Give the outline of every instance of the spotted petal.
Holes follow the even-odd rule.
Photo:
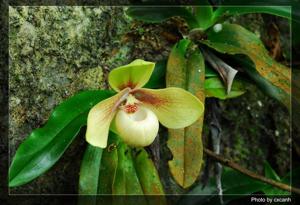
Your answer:
[[[144,86],[149,80],[153,71],[155,64],[155,63],[137,59],[129,64],[124,66],[119,67],[112,70],[109,75],[109,83],[112,88],[116,91],[119,91],[127,87],[134,89],[135,88],[140,88]]]
[[[169,87],[170,88],[153,90],[151,89],[138,89],[133,93],[136,98],[143,103],[144,106],[152,110],[157,116],[161,124],[169,128],[176,129],[186,127],[190,125],[196,121],[200,117],[204,110],[204,106],[200,100],[190,93],[181,88]]]
[[[125,89],[115,95],[109,98],[96,104],[90,111],[88,117],[87,122],[86,141],[92,145],[97,147],[104,148],[107,146],[107,142],[109,129],[111,122],[114,117],[117,110],[118,105],[124,100],[125,100],[129,92],[129,89]]]

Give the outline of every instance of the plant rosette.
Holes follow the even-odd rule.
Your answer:
[[[159,127],[159,122],[165,127],[173,129],[177,129],[186,127],[194,123],[201,115],[204,109],[203,103],[196,97],[183,89],[175,87],[170,87],[163,89],[150,89],[142,88],[149,80],[154,69],[155,63],[137,59],[127,65],[116,68],[110,72],[108,80],[110,85],[117,93],[113,96],[95,105],[90,111],[88,115],[87,124],[86,139],[88,143],[96,147],[105,148],[107,145],[109,129],[118,134],[124,142],[133,147],[142,147],[150,145],[154,140],[157,135]]]

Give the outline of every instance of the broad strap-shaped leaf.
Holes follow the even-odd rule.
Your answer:
[[[161,124],[169,128],[176,129],[185,127],[195,122],[200,116],[203,112],[204,106],[202,102],[190,93],[180,88],[173,87],[169,87],[169,88],[153,90],[151,89],[139,89],[132,93],[137,99],[144,104],[142,105],[153,111],[156,115]]]
[[[147,152],[143,149],[143,148],[133,152],[133,159],[136,171],[141,185],[143,190],[144,195],[149,195],[151,196],[146,196],[148,204],[151,205],[165,205],[166,201],[164,196],[164,190],[160,181],[160,179],[157,171],[152,160],[150,158]],[[153,195],[161,195],[160,197],[156,196],[157,197],[153,197]]]
[[[212,77],[207,79],[206,78],[204,86],[205,88],[205,93],[206,97],[213,97],[218,98],[223,100],[231,98],[234,98],[243,95],[246,91],[245,86],[245,82],[240,79],[235,79],[233,82],[233,84],[230,93],[227,94],[227,90],[224,85],[222,81],[219,77]]]
[[[155,65],[154,63],[138,59],[130,63],[130,64],[113,69],[109,74],[108,80],[111,87],[116,91],[120,91],[128,87],[132,89],[136,88],[140,88],[144,86],[149,80],[154,69]]]
[[[185,7],[184,6],[180,7],[153,7],[145,6],[141,7],[135,6],[137,7],[133,6],[127,9],[126,14],[135,19],[150,23],[160,23],[172,17],[178,16],[184,18],[191,29],[194,28],[198,27],[198,24],[196,19],[190,11]]]
[[[246,73],[251,79],[264,93],[277,100],[287,107],[289,110],[290,108],[290,104],[291,98],[290,100],[290,95],[282,90],[281,88],[274,85],[269,81],[258,73],[258,72],[255,68],[255,64],[247,57],[238,55],[233,57],[233,60],[240,64]],[[294,97],[295,95],[291,96]]]
[[[185,128],[185,136],[184,141],[185,145],[184,156],[184,180],[183,187],[188,187],[192,185],[198,177],[202,166],[203,154],[202,131],[204,116],[204,111],[200,118],[194,123],[188,127]],[[187,61],[187,73],[188,75],[187,90],[193,94],[204,104],[205,100],[204,81],[205,83],[205,70],[204,59],[202,55],[198,49],[192,52]],[[169,162],[169,166],[171,167],[173,161],[173,165],[177,165],[174,160]],[[190,152],[192,155],[188,156]],[[170,143],[170,140],[167,142]]]
[[[200,172],[202,161],[202,140],[201,138],[202,134],[203,112],[201,117],[193,124],[189,127],[184,129],[169,129],[169,133],[168,146],[172,153],[173,159],[169,163],[170,172],[179,185],[185,188],[190,186],[197,178]],[[204,88],[205,68],[203,56],[199,52],[199,50],[194,51],[192,55],[186,60],[187,49],[190,42],[186,40],[182,40],[175,45],[170,53],[167,66],[166,83],[168,87],[173,86],[180,87],[188,90],[197,96],[200,101],[204,104]],[[204,105],[201,109],[204,110]]]
[[[97,147],[104,148],[107,146],[107,142],[110,125],[114,117],[118,107],[120,103],[124,100],[125,100],[129,93],[129,88],[126,88],[117,94],[107,99],[100,102],[91,109],[88,115],[87,121],[86,140],[86,141],[92,145]]]
[[[278,16],[283,17],[289,19],[291,19],[291,7],[289,6],[272,6],[268,5],[270,6],[219,6],[216,10],[213,15],[213,21],[215,22],[224,17],[229,17],[233,15],[239,15],[251,13],[264,13]]]
[[[234,24],[224,23],[221,31],[217,32],[210,30],[207,34],[208,39],[201,42],[215,49],[220,52],[224,53],[233,54],[243,54],[249,57],[254,63],[257,71],[262,76],[272,84],[280,88],[284,92],[289,96],[291,92],[291,70],[283,65],[278,63],[270,57],[267,51],[262,43],[256,35],[241,26]]]
[[[22,185],[32,180],[45,172],[55,164],[76,136],[82,126],[86,124],[87,114],[90,108],[100,101],[112,96],[112,92],[106,91],[86,91],[78,94],[65,101],[57,107],[51,115],[48,121],[44,127],[37,129],[31,133],[28,137],[19,147],[13,159],[9,172],[9,185],[10,187]]]
[[[149,195],[160,195],[164,194],[164,191],[162,185],[159,180],[159,176],[157,171],[150,157],[146,151],[142,148],[136,150],[132,150],[133,156],[134,165],[139,179],[143,190],[144,194]]]
[[[158,204],[165,205],[164,191],[157,171],[152,161],[146,151],[142,148],[137,150],[129,147],[123,142],[119,136],[111,132],[109,135],[108,146],[103,151],[101,156],[98,148],[89,145],[84,156],[82,163],[80,175],[80,192],[78,193],[92,195],[89,197],[79,197],[79,204],[88,204],[92,205],[97,204],[117,204],[130,205],[134,203],[149,205],[156,205]],[[141,195],[138,197],[129,197],[128,200],[123,200],[123,198],[115,195]],[[143,195],[162,195],[159,197],[148,197]],[[99,197],[93,197],[96,193]],[[107,197],[108,194],[113,196],[111,197]],[[86,192],[83,193],[82,187]],[[101,164],[99,164],[99,159],[101,160]],[[101,195],[107,195],[103,197],[102,198]]]
[[[89,194],[93,195],[97,194],[98,190],[98,182],[100,166],[101,162],[102,152],[103,151],[101,148],[92,146],[88,144],[82,160],[80,171],[79,186],[79,194]]]
[[[91,146],[93,145],[88,145],[81,163],[81,168],[79,180],[79,194],[85,194],[79,197],[78,202],[79,205],[89,205],[104,204],[108,205],[112,204],[112,197],[102,197],[101,195],[112,195],[112,186],[115,176],[118,162],[118,158],[117,147],[119,142],[119,138],[114,133],[110,132],[109,134],[108,145],[105,149]]]
[[[111,195],[112,193],[112,188],[114,180],[115,180],[116,172],[118,164],[118,150],[117,148],[120,141],[119,137],[115,134],[111,132],[110,133],[108,143],[108,145],[103,151],[101,162],[100,172],[99,176],[98,185],[98,194],[101,195]]]
[[[132,160],[131,149],[124,143],[119,143],[117,148],[118,152],[118,164],[116,172],[115,180],[114,180],[112,189],[112,193],[116,195],[138,195],[143,194],[142,188],[135,170],[134,165]]]
[[[102,148],[92,146],[92,145],[88,144],[84,154],[84,156],[81,163],[79,179],[79,191],[78,191],[80,195],[90,195],[92,196],[86,197],[88,196],[79,196],[78,200],[78,204],[81,205],[96,205],[97,197],[92,195],[96,195],[98,191],[98,184],[99,172],[101,161],[102,154],[103,150]]]
[[[131,149],[124,143],[119,142],[118,147],[117,146],[118,152],[118,164],[115,177],[112,188],[112,194],[115,195],[143,195],[143,190],[141,185],[137,174],[135,169],[132,157]],[[127,205],[136,203],[138,204],[147,205],[146,198],[144,197],[132,198],[134,197],[128,198],[125,202],[122,197],[115,196],[117,197],[113,197],[113,202],[117,205],[122,204]],[[146,171],[148,170],[143,170]]]

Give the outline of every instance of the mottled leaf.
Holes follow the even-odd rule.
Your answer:
[[[288,95],[290,95],[291,91],[291,70],[283,65],[278,63],[270,57],[267,51],[262,43],[256,35],[241,26],[234,24],[224,23],[221,31],[217,32],[210,30],[207,34],[207,40],[203,40],[202,42],[210,47],[215,49],[220,52],[224,53],[233,54],[243,54],[248,56],[254,63],[257,71],[262,76],[272,84],[278,87]]]
[[[290,100],[290,95],[282,90],[281,88],[274,85],[265,78],[258,73],[253,62],[246,56],[237,55],[233,57],[233,60],[239,63],[242,67],[245,72],[255,84],[256,85],[266,94],[274,98],[280,102],[288,108],[290,108],[290,104],[291,98]],[[298,89],[295,89],[295,95],[292,95],[292,97],[295,97]],[[295,107],[296,109],[292,111],[296,110],[298,106]],[[293,101],[296,102],[296,101],[297,100]]]
[[[183,129],[169,129],[169,138],[167,144],[173,155],[173,159],[169,163],[170,172],[178,184],[183,187],[186,188],[192,185],[199,175],[202,162],[202,126],[203,116],[190,127]],[[180,40],[173,48],[169,56],[167,67],[166,80],[167,87],[178,87],[186,89],[198,97],[204,103],[204,87],[205,69],[204,60],[199,50],[192,51],[190,57],[186,58],[187,51],[190,41],[186,40]]]

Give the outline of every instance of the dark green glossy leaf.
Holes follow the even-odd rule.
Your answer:
[[[144,87],[149,88],[156,88],[154,89],[160,88],[164,88],[165,86],[165,81],[166,65],[167,61],[165,60],[161,60],[163,61],[158,61],[155,65],[155,67],[153,72],[148,82]]]
[[[246,92],[245,83],[243,80],[237,79],[234,80],[232,86],[230,93],[227,94],[227,89],[224,85],[222,80],[218,77],[213,77],[205,80],[205,91],[206,97],[213,97],[218,98],[223,100],[240,96]]]
[[[188,24],[190,28],[194,28],[198,27],[198,25],[197,21],[190,11],[184,7],[170,7],[166,6],[162,7],[154,7],[146,6],[148,7],[143,6],[145,7],[129,7],[126,12],[126,14],[135,19],[138,20],[151,23],[160,23],[170,18],[175,16],[179,16],[185,19]]]
[[[173,157],[168,163],[170,171],[176,182],[182,187],[186,188],[192,185],[199,175],[202,163],[202,135],[203,115],[196,122],[187,128],[179,129],[169,129],[168,134],[169,138],[167,144],[172,153]],[[197,47],[191,46],[191,52],[188,54],[188,48],[191,43],[189,40],[183,39],[174,46],[169,56],[167,67],[166,81],[167,87],[179,87],[187,90],[199,98],[202,103],[204,104],[205,97],[204,92],[205,66],[203,57]]]
[[[212,28],[207,34],[208,39],[201,42],[216,50],[223,53],[234,54],[243,54],[249,57],[254,64],[255,64],[255,68],[259,74],[267,80],[273,85],[281,89],[286,95],[290,96],[291,90],[291,69],[290,69],[274,60],[269,56],[268,52],[258,37],[254,34],[241,26],[234,24],[224,23],[221,31],[215,32]],[[286,98],[287,102],[283,103],[288,106],[290,105],[290,101]]]
[[[9,172],[9,185],[10,187],[22,185],[32,180],[45,172],[56,163],[76,136],[82,126],[86,124],[86,120],[89,109],[97,103],[113,95],[110,91],[86,91],[78,94],[65,101],[57,107],[51,115],[46,125],[42,128],[37,129],[31,133],[28,137],[19,147],[13,159]]]

